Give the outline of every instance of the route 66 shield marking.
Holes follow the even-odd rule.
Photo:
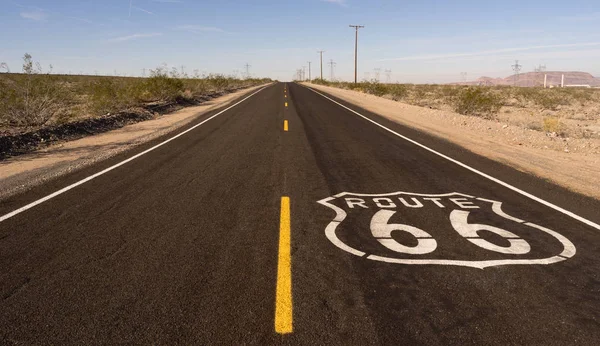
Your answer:
[[[363,194],[344,192],[321,200],[317,202],[334,210],[337,216],[325,228],[326,237],[341,250],[366,259],[390,263],[420,265],[456,265],[483,269],[487,267],[507,265],[550,264],[562,261],[575,256],[576,250],[572,242],[554,230],[509,215],[502,210],[502,202],[481,198],[459,193],[435,194],[423,194],[404,192],[397,192],[385,194]],[[367,225],[365,216],[371,220]]]

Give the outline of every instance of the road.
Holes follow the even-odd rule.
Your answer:
[[[554,345],[592,345],[600,343],[600,202],[574,193],[421,132],[403,126],[297,84],[276,83],[246,97],[230,109],[207,113],[186,128],[108,160],[63,177],[0,203],[0,339],[2,344],[355,344],[496,345],[519,344]]]

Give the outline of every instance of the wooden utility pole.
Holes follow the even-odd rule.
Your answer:
[[[355,28],[355,44],[354,67],[354,82],[356,85],[357,81],[357,48],[358,36],[358,32],[359,28],[364,28],[364,26],[356,25],[349,25],[349,27],[351,27]]]
[[[322,58],[323,52],[326,52],[324,51],[317,51],[320,55],[320,79],[323,80],[323,63]]]

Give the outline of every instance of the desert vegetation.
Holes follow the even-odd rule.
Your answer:
[[[151,71],[148,78],[100,76],[66,75],[51,74],[51,67],[44,71],[41,64],[35,61],[31,55],[24,54],[22,73],[0,73],[0,133],[9,134],[25,132],[49,126],[58,125],[74,121],[110,115],[112,113],[134,109],[153,110],[164,106],[193,104],[206,99],[207,96],[264,83],[269,80],[263,79],[239,79],[222,75],[212,75],[191,77],[180,73],[176,70],[169,71],[164,65]]]
[[[364,81],[360,83],[332,82],[316,79],[313,83],[362,92],[418,106],[451,111],[465,115],[481,117],[523,127],[533,130],[546,132],[553,136],[566,137],[600,137],[600,89],[584,88],[558,88],[546,89],[539,87],[483,86],[439,85],[395,84],[385,84],[374,81]]]

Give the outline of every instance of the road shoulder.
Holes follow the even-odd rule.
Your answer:
[[[504,140],[498,136],[491,136],[485,131],[477,131],[459,126],[464,118],[471,118],[456,113],[418,107],[354,91],[318,85],[303,83],[304,85],[323,92],[396,122],[452,142],[470,151],[539,177],[588,196],[600,199],[600,176],[597,171],[600,164],[600,157],[596,155],[560,152],[527,147],[519,143],[513,143]],[[489,122],[488,127],[490,131],[503,131],[503,125],[494,121],[480,120]]]
[[[190,107],[150,120],[128,125],[119,129],[100,134],[58,144],[27,154],[8,159],[0,162],[0,200],[27,190],[50,180],[86,167],[119,154],[136,146],[150,141],[182,127],[211,111],[231,104],[242,96],[265,86],[261,85],[237,91],[214,99],[197,106]]]

